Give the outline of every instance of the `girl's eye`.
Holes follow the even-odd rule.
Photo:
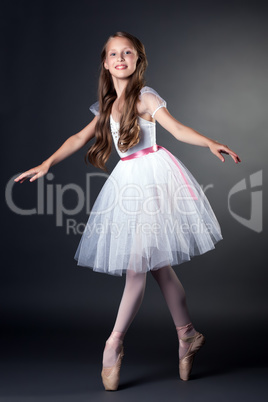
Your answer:
[[[125,51],[126,54],[131,54],[131,51],[127,50],[129,51]]]
[[[115,53],[111,53],[110,56],[115,56]]]

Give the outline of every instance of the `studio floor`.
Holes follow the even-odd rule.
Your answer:
[[[217,323],[211,327],[206,326],[206,343],[196,356],[190,381],[186,382],[181,381],[178,376],[178,360],[174,333],[165,334],[164,330],[147,330],[142,343],[139,336],[145,332],[135,326],[125,340],[125,354],[121,369],[120,386],[116,392],[108,392],[104,390],[100,377],[102,349],[106,334],[92,329],[70,329],[33,328],[15,329],[1,332],[0,395],[0,401],[19,402],[29,401],[38,402],[49,401],[53,402],[116,401],[192,401],[218,401],[254,401],[261,402],[267,401],[268,384],[267,351],[263,346],[268,334],[260,327],[257,332],[255,326],[232,326],[228,328],[227,324],[221,326]],[[140,342],[137,348],[137,338]]]

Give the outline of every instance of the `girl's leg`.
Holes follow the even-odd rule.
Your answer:
[[[153,271],[150,271],[157,282],[163,294],[173,319],[178,335],[180,347],[179,350],[179,357],[180,359],[186,354],[189,347],[189,344],[180,339],[191,336],[195,334],[196,332],[192,324],[186,302],[186,297],[184,289],[181,283],[176,274],[170,265]]]
[[[114,365],[120,352],[122,346],[122,342],[127,331],[134,318],[138,311],[143,299],[146,282],[146,273],[137,273],[131,269],[126,272],[126,280],[124,290],[117,315],[114,327],[111,334],[106,343],[103,355],[103,367],[110,367]]]

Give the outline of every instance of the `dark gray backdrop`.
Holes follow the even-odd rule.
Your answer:
[[[68,218],[81,225],[87,221],[88,214],[85,207],[78,213],[63,216],[62,226],[57,225],[55,212],[48,214],[46,201],[44,213],[25,216],[11,210],[9,197],[23,210],[37,207],[38,183],[15,184],[10,190],[8,186],[13,176],[40,163],[56,150],[69,136],[81,130],[93,117],[88,108],[96,99],[100,51],[108,36],[118,30],[125,30],[139,37],[145,45],[149,63],[145,81],[167,101],[169,112],[183,123],[210,137],[226,144],[240,155],[243,164],[235,165],[229,156],[224,164],[206,149],[179,142],[157,125],[157,142],[179,157],[203,186],[221,225],[224,239],[213,251],[174,268],[185,288],[192,317],[197,328],[205,333],[210,341],[200,361],[200,377],[208,382],[203,388],[175,389],[168,387],[170,400],[185,392],[184,400],[202,395],[209,401],[224,395],[223,400],[239,397],[250,398],[257,392],[260,401],[264,394],[265,383],[250,385],[244,374],[253,367],[257,370],[266,365],[264,358],[266,351],[262,341],[267,335],[267,283],[265,202],[257,214],[264,227],[258,232],[238,222],[230,212],[250,220],[251,208],[256,206],[251,198],[250,176],[255,173],[263,174],[263,179],[253,191],[263,191],[266,171],[267,124],[267,8],[261,2],[191,1],[161,1],[105,2],[79,1],[47,1],[3,2],[1,26],[4,30],[1,71],[1,87],[2,183],[7,195],[3,197],[1,286],[2,385],[0,400],[38,400],[100,400],[104,395],[99,377],[103,345],[113,326],[124,285],[124,278],[95,273],[88,268],[77,267],[73,257],[82,234],[68,233]],[[163,381],[177,374],[176,335],[170,316],[159,289],[149,273],[144,301],[125,342],[129,350],[124,364],[130,368],[121,393],[116,398],[145,397],[156,384],[147,372],[142,374],[141,367],[167,361],[156,379],[160,389],[152,395],[156,399],[167,395]],[[56,190],[71,183],[86,193],[86,174],[101,172],[83,162],[86,148],[54,167],[41,186],[45,201],[49,191],[53,191],[53,206],[58,202]],[[90,187],[91,195],[87,199],[92,205],[105,179],[97,176]],[[77,205],[77,194],[70,190],[64,194],[64,208],[71,209]],[[228,208],[228,196],[232,188],[244,179],[248,188],[233,195]],[[227,384],[235,386],[230,393],[214,380],[224,374],[230,374]],[[119,159],[114,150],[107,167],[111,171]],[[241,378],[234,383],[231,376],[240,370]],[[256,371],[256,378],[262,378],[263,372]],[[145,388],[140,395],[139,383]]]

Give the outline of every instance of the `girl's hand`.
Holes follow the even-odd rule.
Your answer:
[[[23,183],[27,178],[31,177],[32,178],[28,181],[32,182],[39,178],[43,176],[47,173],[49,169],[48,165],[47,165],[43,162],[42,164],[35,167],[26,171],[14,179],[15,182],[18,182]]]
[[[235,163],[241,162],[241,160],[238,155],[227,146],[217,142],[218,141],[212,141],[210,145],[209,146],[211,152],[215,155],[223,162],[225,161],[224,156],[223,158],[222,153],[228,154],[231,156]]]

